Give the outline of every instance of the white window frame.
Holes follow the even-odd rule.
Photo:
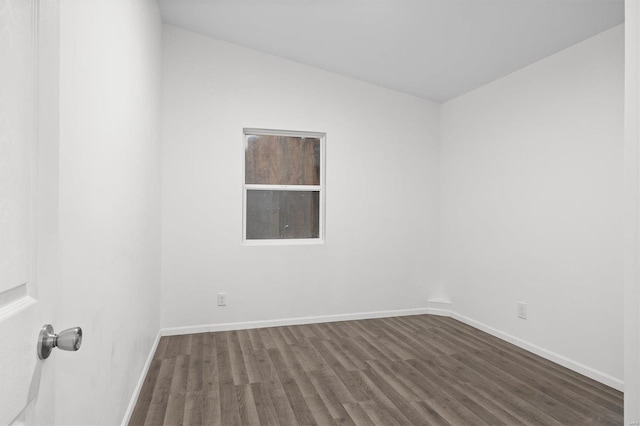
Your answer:
[[[322,132],[294,131],[252,128],[244,128],[243,133],[242,156],[242,179],[243,203],[242,226],[242,241],[244,245],[254,246],[279,245],[311,245],[324,244],[325,238],[325,179],[326,145],[326,133]],[[245,179],[246,178],[245,167],[246,158],[245,158],[249,135],[270,136],[284,136],[293,137],[316,138],[320,140],[320,185],[276,185],[254,184],[246,184]],[[248,190],[269,190],[292,191],[319,191],[319,238],[291,239],[246,239],[247,223],[247,194]]]

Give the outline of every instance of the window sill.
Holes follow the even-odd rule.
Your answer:
[[[267,239],[262,240],[244,240],[242,245],[249,246],[282,246],[305,245],[324,245],[324,239],[276,239],[271,240]]]

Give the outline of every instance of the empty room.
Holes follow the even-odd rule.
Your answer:
[[[640,4],[639,0],[0,0],[0,425],[639,425],[640,419]]]

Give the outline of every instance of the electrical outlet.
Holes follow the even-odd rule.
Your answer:
[[[218,293],[217,296],[217,305],[220,306],[226,306],[226,293]]]
[[[518,302],[517,305],[517,314],[519,318],[527,320],[527,304],[522,302]]]

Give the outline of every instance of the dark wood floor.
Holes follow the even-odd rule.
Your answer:
[[[450,318],[421,315],[413,316],[165,337],[161,339],[130,422],[134,425],[187,424],[225,425],[330,425],[335,424],[380,425],[439,424],[464,425],[535,424],[552,425],[623,424],[623,400],[622,393]]]

